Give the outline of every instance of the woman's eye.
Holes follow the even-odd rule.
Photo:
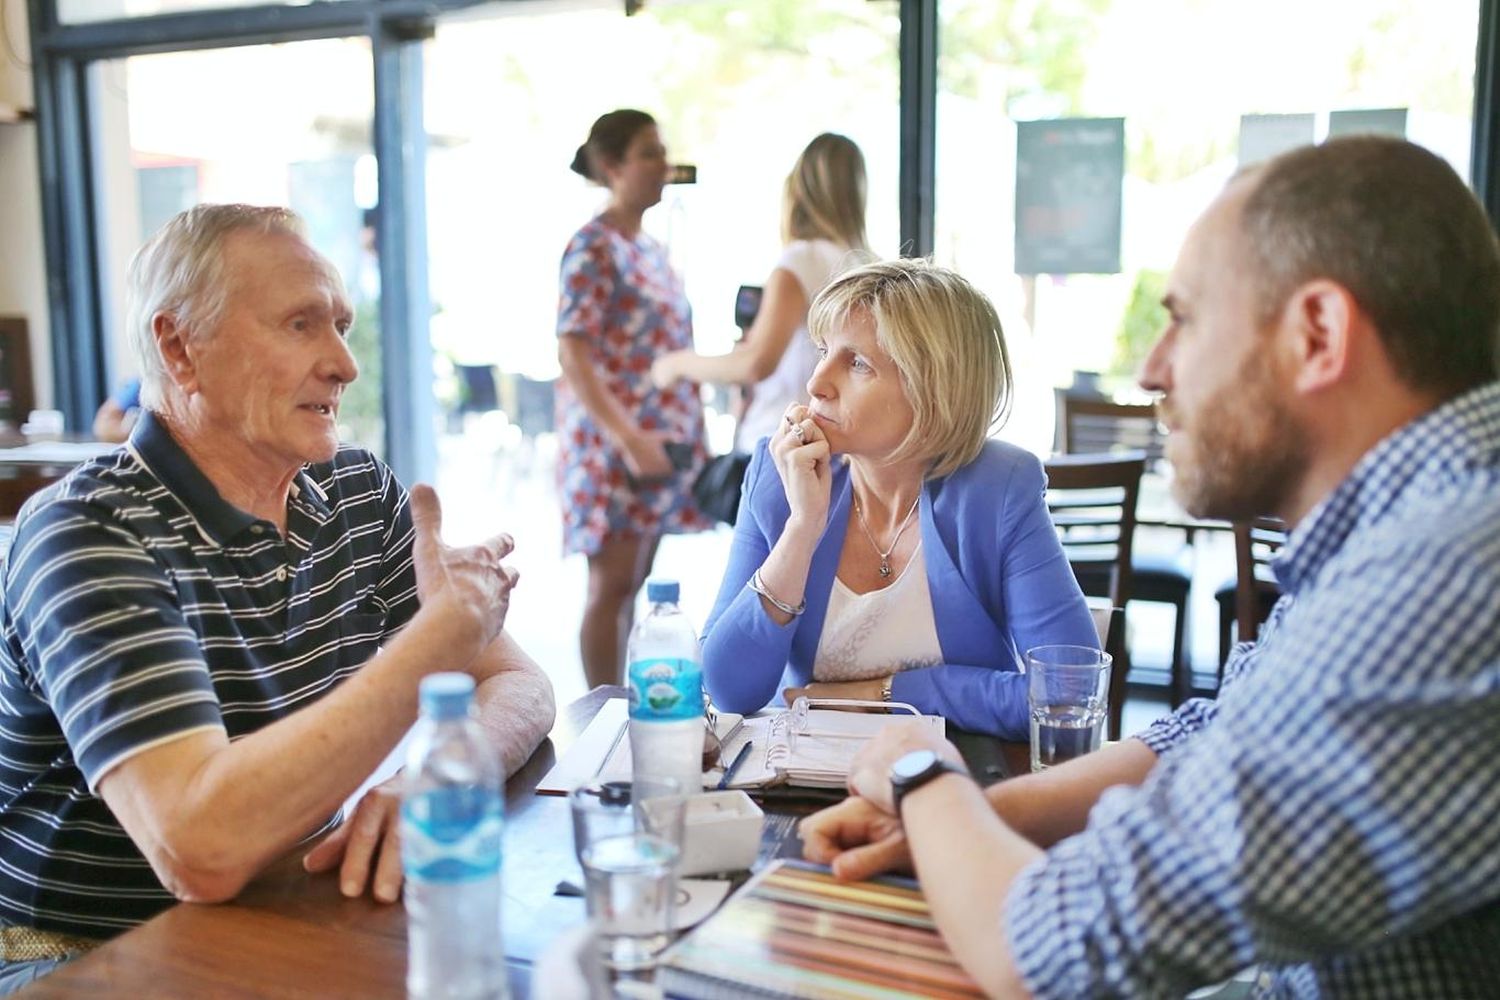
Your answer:
[[[826,359],[829,350],[823,345],[816,345],[815,351],[819,359]]]
[[[851,361],[851,368],[857,372],[866,372],[873,371],[872,367],[863,359],[855,355]]]

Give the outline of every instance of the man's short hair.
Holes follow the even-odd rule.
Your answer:
[[[128,270],[126,333],[142,377],[141,400],[143,408],[159,409],[168,376],[153,333],[153,317],[160,312],[170,313],[189,336],[213,329],[221,318],[230,291],[224,270],[223,245],[230,235],[244,230],[259,233],[282,232],[306,239],[304,222],[291,209],[236,204],[202,204],[178,214],[154,234],[135,255]]]
[[[895,259],[860,266],[835,279],[815,299],[810,308],[808,329],[815,342],[823,343],[829,330],[861,312],[871,317],[878,344],[894,361],[915,414],[911,428],[894,459],[930,458],[929,476],[946,476],[977,458],[992,428],[1002,422],[1009,409],[1012,386],[1011,370],[1000,320],[989,299],[957,273],[922,259]]]
[[[1271,323],[1295,288],[1312,279],[1327,278],[1345,287],[1374,324],[1398,376],[1412,388],[1447,398],[1496,379],[1500,358],[1500,246],[1480,204],[1447,162],[1413,143],[1387,137],[1363,136],[1337,139],[1291,151],[1251,171],[1241,222],[1258,294],[1261,324]]]

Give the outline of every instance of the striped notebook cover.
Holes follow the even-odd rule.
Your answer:
[[[910,880],[890,878],[851,884],[837,882],[825,868],[795,861],[778,861],[748,883],[716,913],[664,955],[656,980],[668,997],[713,999],[722,997],[753,996],[842,1000],[873,998],[970,998],[984,995],[975,983],[957,964],[935,928],[922,895]]]

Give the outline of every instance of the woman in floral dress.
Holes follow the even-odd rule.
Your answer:
[[[558,472],[566,552],[585,552],[589,563],[588,593],[580,635],[581,657],[589,686],[620,683],[636,595],[650,570],[661,534],[705,529],[709,524],[693,503],[690,484],[706,459],[702,411],[696,382],[681,382],[666,391],[655,388],[650,377],[651,362],[663,352],[692,347],[691,313],[680,279],[671,269],[665,248],[641,229],[644,211],[659,202],[668,174],[666,151],[654,120],[642,111],[618,110],[600,117],[573,161],[572,169],[610,190],[608,206],[571,238],[562,258],[558,337],[562,373],[556,398],[560,449]]]

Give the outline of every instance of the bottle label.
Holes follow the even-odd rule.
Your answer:
[[[502,801],[497,794],[485,788],[435,788],[407,798],[401,808],[401,852],[405,877],[410,880],[432,882],[453,882],[490,877],[500,870],[503,823]]]
[[[632,662],[628,669],[630,697],[630,718],[639,721],[669,722],[701,718],[704,713],[701,666],[688,659],[652,658]]]

